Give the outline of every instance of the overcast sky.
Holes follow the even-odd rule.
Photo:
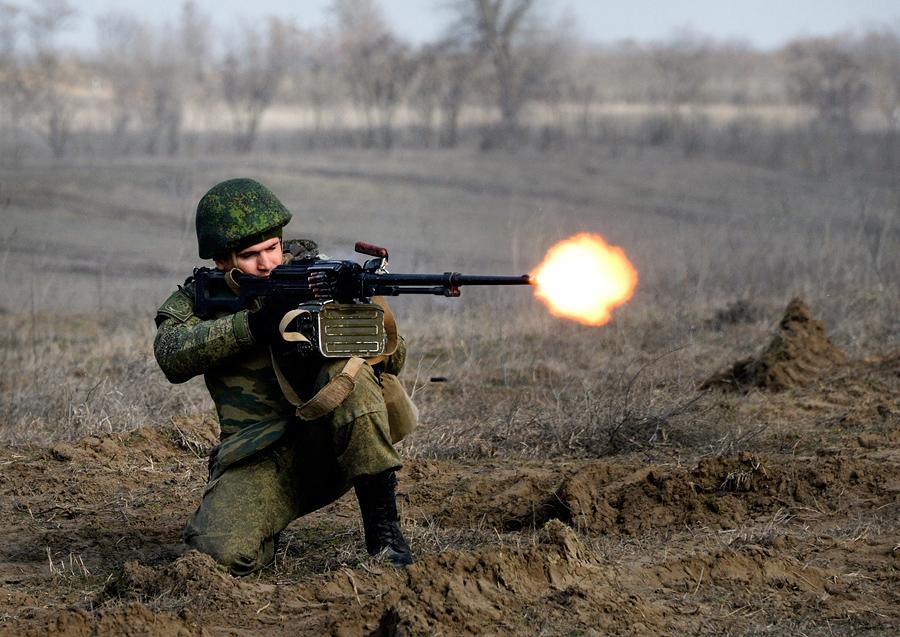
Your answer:
[[[627,38],[642,40],[661,39],[684,27],[718,38],[739,38],[761,48],[775,47],[796,36],[820,35],[875,26],[891,25],[900,28],[900,0],[618,0],[542,0],[553,16],[567,11],[573,18],[580,37],[595,42],[612,42]],[[330,0],[196,0],[202,10],[214,16],[217,26],[225,27],[236,18],[244,21],[274,15],[295,19],[300,26],[315,27],[324,21]],[[108,0],[73,0],[72,4],[78,8],[79,15],[63,42],[81,47],[92,47],[94,39],[94,18],[110,11],[130,11],[158,23],[175,19],[184,0],[159,0],[137,3]],[[417,43],[435,39],[449,20],[448,12],[442,8],[448,0],[379,0],[389,22],[400,36]],[[34,0],[11,0],[12,4],[30,6]]]

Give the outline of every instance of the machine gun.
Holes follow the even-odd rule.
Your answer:
[[[389,346],[392,317],[387,314],[387,332],[384,307],[373,301],[374,297],[419,294],[458,297],[462,286],[481,285],[526,285],[531,283],[529,275],[510,276],[470,275],[453,272],[438,274],[400,274],[387,272],[388,250],[363,242],[356,242],[355,252],[373,257],[362,264],[353,261],[312,258],[295,260],[276,268],[265,278],[246,275],[235,269],[227,272],[208,268],[194,269],[194,312],[201,317],[208,317],[220,312],[232,313],[252,306],[255,301],[273,297],[288,301],[295,309],[286,314],[281,327],[285,340],[295,342],[302,354],[317,351],[325,357],[374,356],[384,353]]]

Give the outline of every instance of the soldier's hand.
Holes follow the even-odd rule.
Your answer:
[[[253,338],[257,343],[267,344],[280,341],[279,324],[286,313],[296,308],[296,304],[276,296],[264,298],[259,308],[248,313],[248,322],[250,331]]]

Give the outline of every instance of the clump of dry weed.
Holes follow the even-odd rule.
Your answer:
[[[0,410],[4,414],[0,439],[5,444],[47,444],[54,441],[77,439],[92,435],[129,431],[140,426],[168,423],[174,418],[209,408],[209,403],[201,383],[194,382],[181,386],[172,386],[165,379],[155,362],[152,352],[152,325],[145,317],[107,316],[95,317],[47,314],[34,316],[0,315],[4,336],[0,344]]]

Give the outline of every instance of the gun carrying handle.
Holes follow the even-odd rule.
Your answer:
[[[358,241],[355,245],[355,252],[385,259],[388,260],[388,252],[386,248],[381,247],[362,241]]]
[[[309,342],[309,339],[300,332],[288,332],[287,327],[294,319],[303,314],[309,314],[308,310],[298,309],[287,312],[282,318],[278,327],[278,331],[284,341],[291,342]]]

